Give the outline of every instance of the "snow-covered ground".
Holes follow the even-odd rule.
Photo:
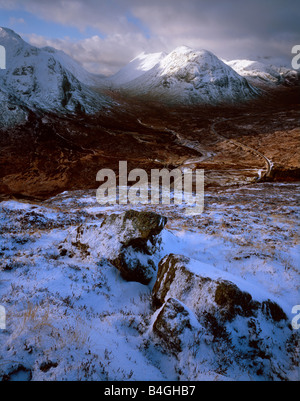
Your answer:
[[[195,343],[194,355],[168,352],[151,331],[155,316],[152,309],[151,296],[154,280],[147,286],[137,283],[124,281],[117,270],[109,263],[84,247],[73,247],[73,253],[68,246],[68,237],[78,226],[89,224],[99,226],[106,215],[125,211],[129,206],[102,207],[96,203],[95,191],[86,192],[78,191],[62,194],[41,204],[8,201],[0,203],[0,304],[6,308],[6,330],[0,332],[0,376],[11,374],[11,379],[56,380],[234,380],[271,379],[254,375],[252,369],[242,368],[235,362],[220,371],[213,345],[208,338]],[[242,290],[251,293],[258,301],[268,299],[277,303],[292,321],[292,306],[299,304],[299,244],[298,240],[299,186],[294,184],[261,184],[237,190],[225,190],[207,193],[205,213],[198,217],[186,217],[183,207],[134,207],[138,210],[153,210],[168,217],[169,221],[162,233],[162,248],[152,257],[156,265],[165,256],[171,253],[187,256],[195,260],[194,266],[207,266],[209,276],[216,275],[236,283]],[[290,362],[290,369],[282,376],[291,380],[299,379],[297,368]],[[275,353],[270,363],[280,368],[281,362]],[[291,357],[295,358],[296,349],[291,349]]]

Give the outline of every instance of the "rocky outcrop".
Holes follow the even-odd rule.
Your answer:
[[[101,227],[101,235],[106,237],[109,241],[108,243],[109,253],[108,258],[113,265],[120,271],[123,278],[129,281],[136,281],[147,285],[152,279],[156,270],[155,265],[151,257],[155,252],[159,245],[159,235],[167,223],[167,219],[159,215],[153,213],[132,211],[128,211],[120,215],[111,215],[105,219]],[[114,246],[110,245],[110,240],[113,240]]]
[[[247,291],[243,291],[239,286],[229,280],[227,274],[212,267],[179,255],[172,254],[167,256],[160,262],[157,280],[153,289],[153,296],[154,306],[159,309],[153,323],[153,335],[175,353],[182,352],[188,353],[192,352],[194,356],[198,352],[200,356],[203,339],[212,338],[211,342],[214,352],[224,365],[224,360],[234,360],[237,364],[252,366],[257,375],[263,374],[273,379],[282,377],[282,371],[290,369],[287,349],[292,340],[293,336],[287,316],[281,307],[275,302],[271,300],[259,301]],[[279,368],[274,361],[274,355],[284,363]],[[247,283],[239,282],[242,288],[247,287]],[[274,362],[269,363],[272,357]]]
[[[131,210],[121,214],[114,214],[106,217],[101,226],[101,229],[105,231],[105,233],[111,237],[116,237],[119,243],[126,247],[133,246],[145,251],[145,253],[153,254],[158,240],[158,236],[165,226],[167,222],[167,218],[151,212],[140,212]]]
[[[22,365],[19,365],[18,367],[14,369],[6,375],[3,375],[1,379],[1,376],[0,379],[2,382],[19,381],[28,382],[32,380],[32,371]]]
[[[238,316],[247,317],[257,316],[259,311],[263,313],[266,318],[269,318],[278,323],[282,320],[287,320],[287,316],[279,305],[269,300],[264,301],[263,303],[253,300],[252,296],[247,292],[240,290],[237,285],[225,279],[216,277],[216,270],[211,266],[200,263],[179,255],[170,254],[160,262],[157,279],[153,291],[153,300],[155,305],[159,307],[170,297],[177,298],[183,302],[199,316],[208,311],[218,315],[222,320],[231,321]],[[223,273],[219,272],[221,278]]]
[[[114,214],[105,218],[101,225],[79,226],[68,240],[76,250],[84,251],[85,255],[92,254],[96,254],[100,258],[105,258],[118,269],[125,280],[139,282],[146,285],[150,283],[156,272],[156,267],[153,261],[153,256],[159,248],[160,242],[160,234],[167,222],[166,218],[157,214],[148,212],[139,212],[131,210],[121,214]]]

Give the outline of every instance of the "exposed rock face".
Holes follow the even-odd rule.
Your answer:
[[[152,257],[158,249],[160,244],[160,234],[167,222],[166,218],[154,213],[130,211],[120,214],[114,214],[105,218],[101,225],[85,226],[80,226],[71,236],[70,240],[73,246],[87,253],[96,253],[99,258],[104,258],[108,260],[120,271],[123,278],[129,281],[136,281],[146,285],[151,281],[154,276],[156,269]]]
[[[16,369],[12,370],[8,375],[4,375],[2,378],[2,382],[17,381],[31,381],[32,379],[32,374],[31,370],[27,368],[22,365],[19,365]]]
[[[226,279],[226,275],[212,267],[179,255],[172,254],[167,256],[160,262],[157,280],[153,290],[154,305],[160,310],[153,325],[153,332],[156,337],[160,338],[167,347],[176,352],[198,352],[196,348],[201,346],[201,341],[212,336],[216,354],[221,358],[229,360],[233,358],[239,364],[249,363],[249,357],[253,364],[253,368],[258,375],[263,374],[270,375],[273,379],[282,375],[281,369],[274,365],[274,360],[270,365],[270,359],[276,355],[278,360],[285,361],[287,370],[290,362],[287,356],[287,347],[293,340],[293,336],[286,314],[280,306],[271,300],[262,301],[256,301],[250,293],[243,291],[234,283]],[[191,338],[195,340],[191,346]]]
[[[233,319],[238,315],[246,317],[254,316],[255,312],[259,309],[260,305],[258,302],[253,301],[252,297],[249,293],[241,291],[237,286],[230,282],[224,281],[219,282],[216,288],[214,298],[215,303],[222,309],[223,315],[225,315],[227,319]]]
[[[127,247],[123,247],[120,251],[119,255],[115,258],[110,260],[110,261],[120,272],[123,278],[128,281],[134,281],[139,282],[143,284],[148,285],[154,276],[156,270],[156,266],[151,258],[143,253],[144,252],[139,252],[138,248]]]

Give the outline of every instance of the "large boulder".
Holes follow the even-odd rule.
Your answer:
[[[156,273],[156,267],[153,261],[153,256],[159,248],[161,241],[160,234],[167,222],[167,218],[154,213],[146,212],[140,212],[131,210],[120,214],[113,214],[104,218],[103,222],[99,225],[82,225],[72,232],[67,242],[71,243],[74,251],[78,250],[86,256],[91,254],[101,259],[106,259],[119,270],[123,278],[129,281],[135,281],[147,285],[154,277]]]
[[[156,282],[153,289],[153,300],[155,306],[161,307],[166,300],[171,297],[178,299],[183,302],[199,316],[208,311],[219,316],[219,318],[230,322],[238,316],[247,317],[257,316],[259,311],[263,313],[265,317],[271,319],[277,323],[283,320],[287,321],[287,317],[280,306],[270,300],[266,300],[262,302],[255,301],[249,292],[241,290],[236,284],[228,280],[225,273],[220,271],[209,265],[188,258],[180,255],[171,254],[165,257],[160,263]]]
[[[228,370],[232,361],[244,369],[252,369],[251,374],[263,375],[272,379],[284,378],[284,371],[288,372],[291,368],[292,363],[288,350],[296,341],[285,312],[274,300],[266,299],[259,295],[259,300],[255,299],[260,292],[246,282],[213,267],[180,255],[171,254],[167,256],[160,262],[157,279],[153,289],[153,302],[156,309],[153,326],[153,335],[163,344],[173,351],[197,354],[200,360],[203,356],[204,338],[212,338],[210,349],[225,368],[228,360]],[[192,346],[190,339],[194,339]]]
[[[150,255],[154,253],[159,239],[159,235],[167,223],[167,218],[151,212],[140,212],[131,210],[124,213],[111,215],[105,218],[101,226],[101,229],[108,239],[118,243],[118,249],[120,246],[137,248],[145,253]]]

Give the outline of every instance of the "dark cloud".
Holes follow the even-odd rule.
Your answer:
[[[95,66],[102,59],[102,72],[113,72],[123,64],[142,51],[170,51],[177,46],[186,45],[197,48],[206,48],[225,58],[260,57],[268,56],[285,59],[287,63],[291,56],[291,48],[300,41],[300,13],[299,0],[192,0],[27,0],[0,0],[0,7],[15,9],[22,8],[48,20],[75,27],[81,30],[91,27],[99,31],[99,36],[76,43],[61,40],[58,46],[69,53],[80,46],[81,54],[75,53],[80,61]],[[35,44],[43,44],[46,39],[34,36]],[[47,37],[47,44],[56,43]]]

